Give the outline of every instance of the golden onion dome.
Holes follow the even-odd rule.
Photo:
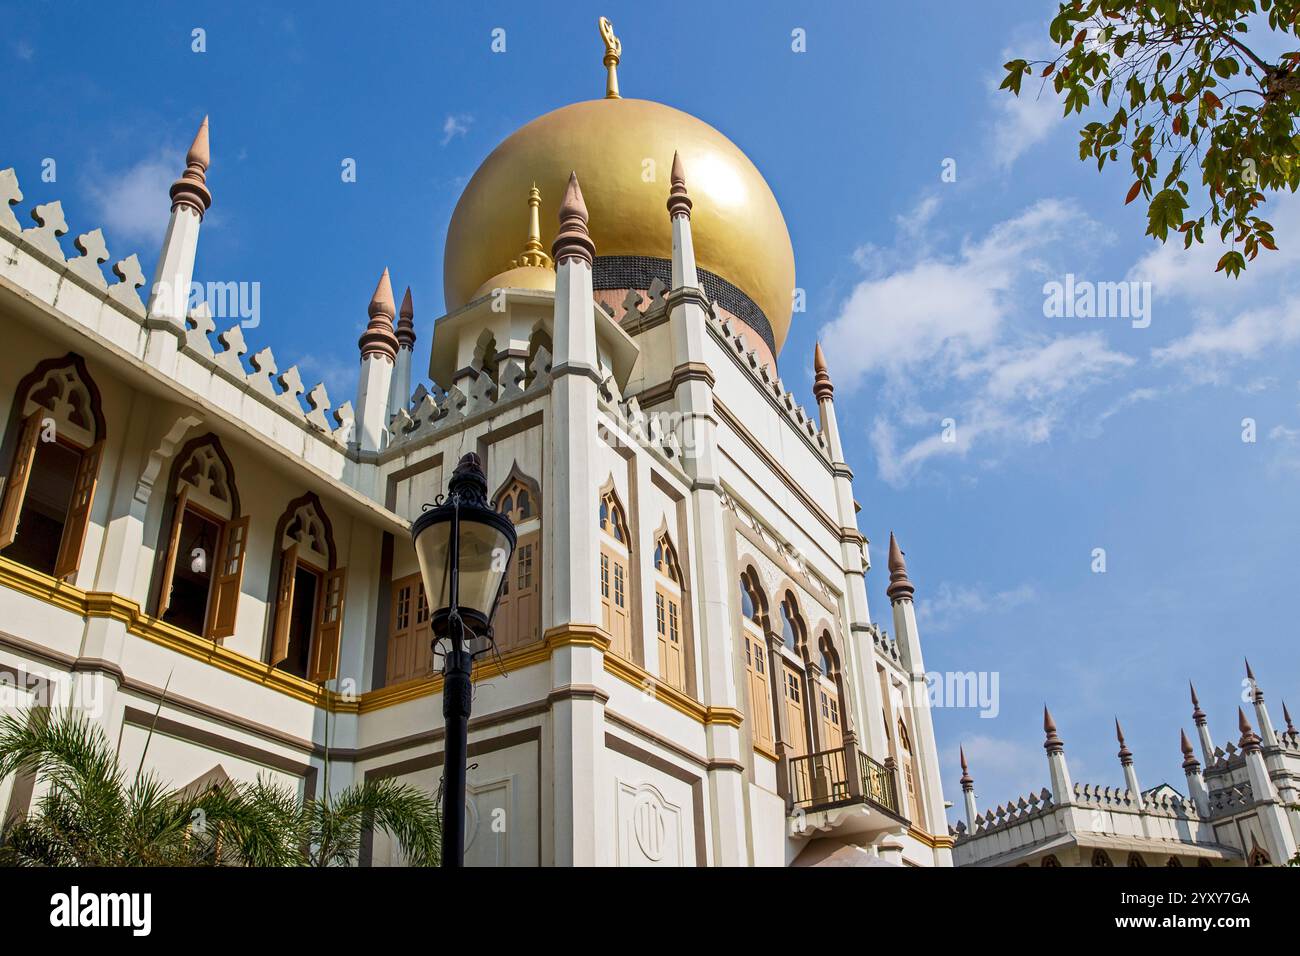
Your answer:
[[[689,114],[656,102],[617,98],[617,86],[607,98],[568,105],[533,120],[498,145],[474,174],[455,208],[447,234],[444,257],[444,291],[447,311],[453,311],[490,289],[524,279],[544,284],[543,269],[511,269],[520,247],[520,195],[534,181],[547,201],[545,235],[554,233],[555,211],[571,171],[576,171],[589,214],[589,227],[596,249],[598,281],[604,258],[615,274],[647,259],[671,260],[671,228],[666,206],[673,152],[680,153],[692,206],[692,228],[698,267],[738,289],[766,318],[775,352],[779,352],[789,330],[795,276],[793,251],[783,215],[769,186],[747,156],[719,131]],[[762,318],[749,322],[766,339]],[[745,320],[747,310],[722,304]],[[603,288],[620,286],[617,277]]]

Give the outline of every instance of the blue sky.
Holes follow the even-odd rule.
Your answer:
[[[1112,718],[1122,719],[1144,787],[1165,779],[1182,788],[1176,730],[1190,724],[1186,680],[1195,679],[1218,742],[1234,737],[1243,655],[1249,655],[1279,724],[1281,697],[1300,707],[1300,666],[1293,624],[1300,472],[1300,282],[1300,205],[1290,197],[1268,204],[1281,248],[1235,283],[1211,274],[1220,251],[1162,249],[1145,239],[1141,205],[1122,206],[1129,178],[1077,162],[1076,118],[1064,122],[1056,105],[994,93],[1002,61],[1042,53],[1052,3],[983,4],[924,0],[909,3],[735,4],[316,3],[307,12],[242,4],[0,3],[0,84],[13,94],[0,99],[0,166],[15,165],[29,205],[61,198],[73,235],[102,225],[114,260],[135,250],[150,275],[168,212],[165,194],[201,116],[211,113],[214,205],[200,239],[198,278],[261,282],[262,327],[246,333],[253,351],[271,344],[282,368],[298,360],[308,385],[323,377],[338,404],[354,391],[355,344],[378,273],[388,265],[396,287],[413,286],[417,313],[417,368],[426,367],[431,322],[441,311],[442,237],[461,187],[495,143],[537,114],[604,92],[596,16],[610,15],[623,41],[622,92],[683,107],[729,134],[765,174],[786,214],[808,303],[785,345],[780,372],[810,406],[812,343],[824,338],[876,570],[868,582],[875,616],[891,627],[884,556],[891,527],[908,553],[930,670],[998,673],[998,716],[952,707],[935,713],[948,799],[960,804],[955,749],[964,740],[984,807],[1046,785],[1040,708],[1050,702],[1077,780],[1120,785]],[[1150,327],[1121,319],[1045,318],[1043,285],[1069,274],[1091,282],[1151,281]],[[341,183],[340,162],[357,159],[357,183]],[[490,52],[493,28],[506,29],[506,53]],[[40,182],[43,159],[57,160],[57,182]],[[206,29],[207,52],[191,52],[193,28]],[[807,52],[791,51],[793,29],[807,30]],[[1242,419],[1255,419],[1258,441],[1242,442]],[[1107,573],[1092,573],[1094,548],[1105,548]],[[953,419],[956,442],[940,441],[944,419]],[[956,161],[956,181],[941,181],[945,159]]]

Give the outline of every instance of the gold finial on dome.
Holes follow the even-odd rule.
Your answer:
[[[603,62],[607,69],[607,82],[606,99],[621,99],[617,75],[617,67],[621,58],[621,42],[614,33],[613,25],[606,17],[601,16],[598,21],[598,26],[605,45],[605,51]]]
[[[546,253],[541,241],[539,209],[541,202],[540,191],[534,181],[529,193],[528,203],[530,211],[529,216],[528,236],[523,252],[510,263],[513,268],[527,267],[554,268],[553,259]]]

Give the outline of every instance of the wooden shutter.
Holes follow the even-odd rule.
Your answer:
[[[423,677],[434,672],[434,663],[432,642],[431,613],[422,581],[417,574],[415,587],[417,598],[415,620],[413,631],[413,645],[412,656],[414,676]]]
[[[167,550],[162,569],[161,587],[159,592],[156,612],[158,617],[162,617],[169,608],[176,562],[178,560],[182,527],[189,493],[189,485],[182,483],[176,499],[173,521]]]
[[[241,589],[250,517],[246,515],[227,524],[223,530],[217,556],[219,562],[214,570],[213,597],[208,636],[212,640],[232,636],[235,631],[237,605]]]
[[[669,676],[670,671],[667,626],[666,596],[662,590],[656,588],[655,599],[655,616],[656,634],[658,649],[659,674],[662,679],[671,683]]]
[[[746,640],[751,649],[752,659],[747,658],[751,671],[751,704],[755,738],[767,746],[771,746],[773,741],[772,735],[771,696],[767,675],[766,650],[761,640],[747,636]]]
[[[14,541],[39,436],[41,419],[39,410],[26,418],[20,436],[17,449],[5,485],[3,503],[0,507],[0,548],[8,547]]]
[[[411,678],[414,672],[413,623],[415,616],[415,591],[417,584],[412,578],[405,578],[394,583],[391,611],[389,639],[387,651],[386,684],[395,684]]]
[[[91,506],[93,502],[104,443],[102,439],[83,452],[74,481],[72,497],[53,576],[60,579],[69,577],[77,572],[88,525]]]
[[[513,646],[518,647],[536,641],[539,635],[539,620],[537,594],[540,571],[537,537],[534,533],[516,551],[515,583],[516,587],[513,597]]]
[[[297,544],[295,543],[282,553],[280,576],[277,588],[273,632],[273,639],[270,663],[274,666],[284,661],[288,657],[289,634],[292,621],[292,609],[295,577],[297,568]]]
[[[808,753],[807,730],[804,707],[802,700],[802,675],[788,664],[783,664],[784,687],[783,691],[787,717],[787,725],[791,738],[789,743],[795,756],[802,756]]]
[[[627,589],[628,585],[626,565],[618,556],[612,556],[613,587],[611,611],[611,622],[614,648],[616,653],[628,660],[633,660],[627,603]]]
[[[610,556],[602,549],[600,556],[599,579],[600,596],[601,600],[602,627],[612,638],[612,606],[610,590]]]
[[[518,546],[511,561],[504,572],[501,591],[492,622],[494,643],[498,651],[509,651],[516,643],[515,595],[512,578],[520,561],[520,551]]]
[[[842,743],[842,735],[838,710],[837,693],[823,686],[818,688],[822,729],[821,750],[828,750],[840,747]]]
[[[319,614],[312,651],[308,678],[315,683],[323,683],[337,676],[345,599],[346,569],[336,569],[325,574],[323,585],[324,593],[319,605]]]
[[[667,599],[668,615],[668,667],[666,676],[672,686],[680,690],[685,690],[685,676],[682,627],[680,604],[669,595]]]

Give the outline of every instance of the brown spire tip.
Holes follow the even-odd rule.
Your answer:
[[[1181,751],[1184,757],[1182,765],[1185,770],[1189,772],[1199,769],[1199,762],[1195,757],[1192,744],[1185,731],[1180,728],[1180,743]]]
[[[396,336],[400,347],[412,350],[416,339],[413,321],[413,303],[411,290],[409,285],[405,291],[399,314],[400,318],[396,326]]]
[[[675,151],[670,175],[671,185],[667,208],[672,219],[680,215],[689,218],[692,206],[692,201],[688,195],[683,167],[679,153]]]
[[[370,320],[359,340],[362,360],[371,355],[383,356],[391,362],[395,359],[399,343],[393,327],[392,318],[395,312],[389,271],[385,267],[368,307]]]
[[[1115,723],[1117,737],[1120,747],[1118,754],[1121,763],[1126,766],[1132,762],[1132,753],[1127,746],[1124,737],[1121,725],[1116,716]]]
[[[1249,662],[1248,658],[1244,658],[1247,678],[1251,681],[1255,683],[1255,676]]]
[[[911,600],[915,589],[908,575],[903,553],[893,532],[891,530],[888,559],[888,568],[890,572],[890,583],[887,589],[887,596],[893,601],[906,599]]]
[[[1241,707],[1239,707],[1239,728],[1241,732],[1239,747],[1244,751],[1248,752],[1260,750],[1260,737],[1254,733],[1253,729]]]
[[[385,315],[391,319],[395,312],[389,269],[385,268],[382,273],[373,296],[368,307],[368,314],[372,317],[379,315]]]
[[[964,746],[959,745],[959,756],[962,775],[959,781],[964,791],[973,789],[973,779],[970,774],[966,758],[964,752]]]
[[[206,114],[187,153],[186,160],[187,164],[197,165],[206,170],[210,163],[209,134],[209,118]]]
[[[209,120],[206,114],[186,155],[186,169],[170,188],[173,211],[179,206],[188,207],[195,211],[201,218],[210,206],[212,199],[210,192],[206,185],[206,173],[210,160],[209,137]]]
[[[832,399],[834,388],[828,371],[824,354],[820,342],[815,342],[814,365],[815,379],[813,388],[815,399],[819,402]]]
[[[570,176],[559,210],[560,228],[552,247],[552,256],[557,264],[568,258],[578,258],[590,265],[594,257],[594,245],[587,227],[588,213],[575,170]]]
[[[1045,736],[1044,749],[1050,754],[1057,754],[1062,753],[1064,749],[1063,742],[1058,734],[1055,722],[1048,708],[1044,704],[1044,728]]]

